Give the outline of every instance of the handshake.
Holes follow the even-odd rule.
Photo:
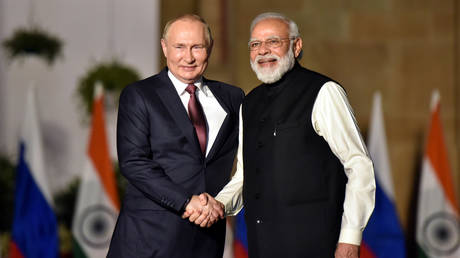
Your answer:
[[[188,203],[182,216],[184,219],[188,218],[190,222],[194,223],[202,227],[209,227],[220,219],[224,219],[224,205],[215,199],[207,193],[203,193],[199,195],[193,195]]]

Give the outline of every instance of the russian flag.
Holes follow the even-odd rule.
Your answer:
[[[46,172],[44,167],[41,134],[35,101],[34,87],[31,87],[28,92],[25,112],[25,116],[22,128],[19,146],[19,157],[16,178],[15,201],[14,216],[12,228],[12,235],[10,245],[10,258],[20,258],[24,257],[29,258],[53,258],[58,257],[58,234],[56,218],[53,210],[52,197],[48,185]]]
[[[237,258],[248,258],[248,245],[247,234],[247,230],[244,218],[244,209],[242,209],[235,218],[235,231],[234,244],[233,242],[234,248],[234,257]]]
[[[406,257],[405,244],[405,239],[395,206],[394,197],[393,183],[387,147],[385,130],[380,93],[376,93],[374,96],[373,110],[371,115],[371,119],[368,140],[368,149],[374,164],[376,183],[375,208],[371,217],[363,233],[363,241],[361,245],[361,258],[379,257],[386,258],[397,258]]]

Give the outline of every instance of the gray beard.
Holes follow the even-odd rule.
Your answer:
[[[294,55],[292,49],[292,45],[287,53],[287,54],[281,57],[275,55],[257,56],[254,61],[250,60],[251,67],[256,74],[257,78],[261,81],[267,84],[273,83],[281,79],[284,74],[293,68],[295,61]],[[265,68],[257,66],[258,60],[262,58],[273,58],[277,60],[278,64],[274,67],[269,67]]]

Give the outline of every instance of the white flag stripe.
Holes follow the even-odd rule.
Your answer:
[[[42,140],[37,108],[36,101],[35,85],[32,82],[27,93],[25,116],[22,127],[21,136],[21,140],[25,143],[27,143],[27,150],[25,153],[25,162],[30,166],[29,168],[37,184],[45,198],[51,207],[53,207],[53,200],[49,186],[48,181],[44,167],[44,164]]]
[[[108,197],[104,189],[101,181],[90,159],[87,158],[77,199],[77,207],[75,219],[73,222],[73,233],[87,257],[106,257],[108,250],[108,244],[104,247],[97,245],[91,244],[91,239],[88,239],[92,232],[83,232],[88,228],[82,225],[89,211],[94,211],[91,209],[102,208],[108,209],[112,212],[106,214],[118,214],[118,210],[113,206],[112,202]],[[110,240],[114,227],[116,216],[113,221],[109,220],[104,222],[112,226],[109,231],[105,231],[103,236],[100,236],[100,239]],[[98,241],[93,241],[94,243],[98,243]]]
[[[394,201],[394,194],[392,174],[388,155],[387,144],[383,114],[381,96],[380,91],[374,94],[373,107],[371,115],[371,119],[369,133],[368,148],[369,152],[374,164],[375,170],[375,175],[379,183],[383,190],[392,201]]]
[[[440,102],[440,94],[438,89],[435,89],[432,94],[430,105],[430,109],[432,113],[436,108],[437,106]]]

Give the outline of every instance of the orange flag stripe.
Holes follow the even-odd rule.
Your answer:
[[[456,199],[453,184],[452,178],[451,171],[448,161],[448,155],[444,140],[441,121],[440,116],[440,103],[438,102],[432,114],[432,120],[430,126],[427,145],[426,148],[426,154],[429,159],[442,186],[447,199],[448,199],[456,213],[459,214],[459,210],[458,203]]]
[[[103,97],[102,95],[97,99],[95,99],[93,106],[93,111],[92,126],[88,152],[89,156],[99,176],[107,194],[112,201],[115,207],[119,210],[120,206],[118,194],[114,174],[114,170],[109,155],[107,139],[105,128],[104,112],[103,107]]]

